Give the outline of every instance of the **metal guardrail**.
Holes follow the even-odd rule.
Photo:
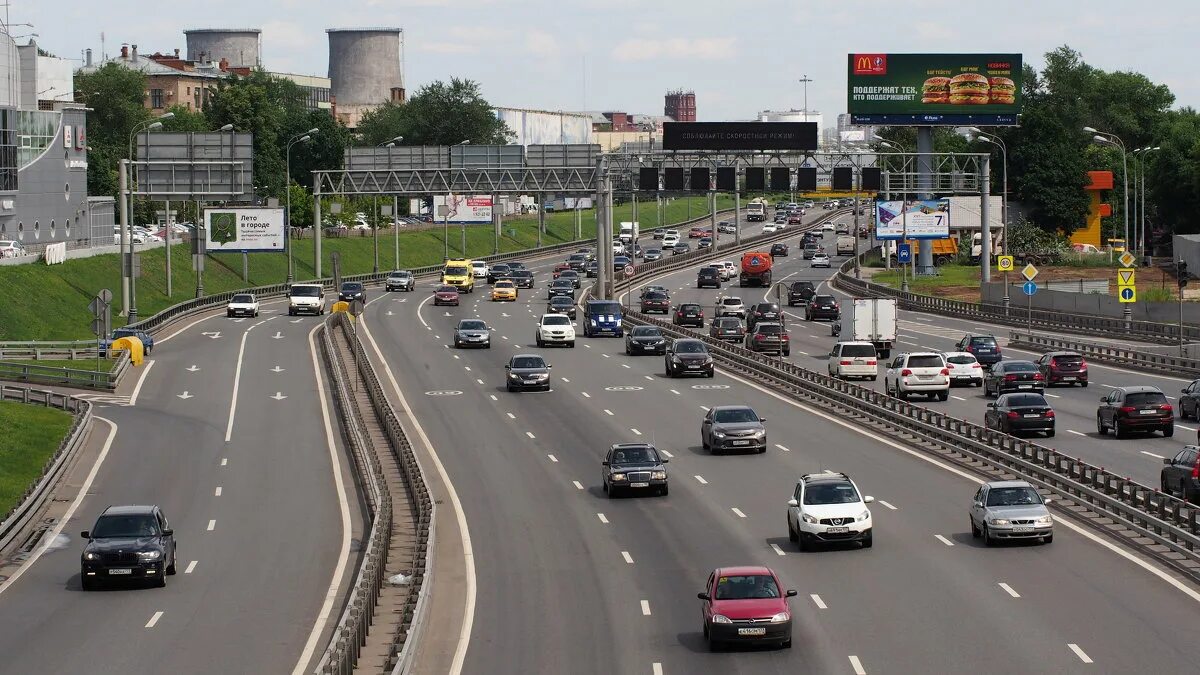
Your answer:
[[[117,358],[117,362],[110,371],[100,371],[44,366],[34,363],[0,362],[0,380],[20,381],[41,384],[69,386],[79,388],[113,391],[118,387],[121,378],[130,366],[130,357],[128,351],[122,351]]]
[[[354,670],[361,648],[364,644],[383,581],[390,546],[393,511],[390,493],[385,487],[386,478],[375,454],[370,448],[371,441],[362,431],[363,427],[354,398],[348,391],[349,376],[342,351],[334,347],[329,331],[344,315],[336,314],[319,329],[326,370],[332,375],[334,399],[342,415],[344,430],[357,473],[364,488],[371,519],[363,555],[341,615],[330,640],[314,672],[324,674],[350,675]]]
[[[0,551],[6,551],[20,534],[26,531],[30,523],[40,512],[41,508],[83,444],[92,419],[92,403],[53,391],[37,390],[0,384],[0,400],[12,401],[58,408],[74,414],[74,421],[70,430],[52,457],[47,460],[39,480],[26,490],[17,506],[8,513],[0,523]]]
[[[1169,375],[1200,377],[1200,360],[1096,344],[1080,342],[1053,337],[1013,331],[1008,345],[1015,347],[1022,347],[1043,353],[1053,351],[1073,351],[1085,356],[1088,360],[1147,371],[1157,372]]]
[[[1014,304],[1006,309],[1002,304],[966,302],[906,292],[853,277],[846,273],[853,267],[853,258],[842,265],[834,280],[834,286],[845,292],[866,297],[897,297],[900,308],[1016,327],[1032,326],[1039,329],[1103,337],[1115,336],[1172,344],[1180,339],[1180,325],[1093,315],[1067,315],[1062,312],[1034,309],[1029,311]],[[1184,325],[1184,339],[1188,341],[1200,341],[1200,326]]]
[[[0,341],[0,360],[72,359],[95,358],[98,350],[96,340],[62,341]]]
[[[1200,507],[1046,447],[946,415],[855,384],[810,371],[777,358],[773,359],[710,337],[678,330],[666,321],[629,310],[625,317],[633,323],[657,325],[670,338],[699,338],[708,344],[711,353],[723,366],[771,384],[783,394],[840,409],[871,422],[884,425],[986,465],[1019,475],[1050,491],[1123,526],[1169,553],[1148,548],[1149,552],[1200,580]]]

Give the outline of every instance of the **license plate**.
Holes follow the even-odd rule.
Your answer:
[[[108,575],[132,575],[132,568],[112,568],[108,570]]]
[[[690,365],[686,367],[693,370],[702,368],[702,366],[696,365]]]
[[[736,440],[731,443],[736,446],[745,446],[750,444],[750,441],[746,440]]]
[[[1063,377],[1062,380],[1065,381],[1075,381],[1077,377],[1071,376],[1069,377]]]
[[[1011,530],[1016,533],[1023,533],[1032,532],[1033,528],[1029,527],[1015,527]]]
[[[1032,388],[1032,385],[1028,384],[1022,384],[1018,385],[1019,390],[1020,389],[1028,389]]]
[[[1158,414],[1158,410],[1142,410],[1138,412],[1140,413],[1138,414],[1145,415],[1154,415]]]
[[[524,380],[524,384],[536,384],[540,381],[536,380]]]
[[[827,530],[828,533],[834,534],[849,533],[849,528],[847,527],[829,527]]]
[[[979,353],[984,354],[988,354],[992,352],[992,350],[990,349],[986,349],[978,348],[975,350]]]
[[[766,629],[763,627],[756,627],[752,628],[738,628],[738,634],[742,636],[758,636],[765,635]]]
[[[1039,418],[1042,416],[1039,414],[1025,414],[1024,417],[1027,418]]]
[[[640,482],[638,483],[632,483],[631,482],[630,487],[635,488],[644,488],[649,486],[649,483],[644,482]]]

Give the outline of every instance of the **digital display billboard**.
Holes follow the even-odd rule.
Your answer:
[[[663,124],[663,148],[667,150],[786,150],[815,151],[818,147],[817,124],[808,122],[668,122]]]
[[[950,215],[948,198],[934,200],[876,201],[876,239],[883,240],[920,239],[941,239],[949,237]]]
[[[908,54],[860,53],[848,55],[848,109],[853,124],[886,125],[911,125],[988,126],[1017,125],[1021,106],[1022,84],[1022,54]]]

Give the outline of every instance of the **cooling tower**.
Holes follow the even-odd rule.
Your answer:
[[[401,28],[365,28],[327,29],[329,40],[329,76],[331,80],[331,93],[335,102],[337,116],[348,126],[354,129],[363,112],[392,100],[402,100],[404,86],[401,65]]]
[[[230,67],[261,67],[260,29],[193,29],[185,31],[187,50],[187,60],[192,61],[199,61],[202,57],[217,63],[223,58],[227,60]]]

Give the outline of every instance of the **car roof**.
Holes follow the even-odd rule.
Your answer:
[[[753,411],[752,407],[748,405],[725,405],[721,406],[715,406],[710,409],[712,412],[731,410],[742,410],[747,409]]]
[[[514,359],[523,358],[533,358],[544,359],[543,355],[532,353],[523,353],[519,354],[516,354],[511,357],[510,360]]]
[[[629,443],[615,443],[610,446],[610,450],[637,448],[643,448],[656,449],[654,445],[649,443],[642,443],[633,442]]]
[[[718,568],[713,571],[716,576],[748,576],[763,575],[777,577],[774,571],[770,568],[763,566],[731,566]]]
[[[901,356],[913,357],[914,356],[938,356],[940,357],[944,355],[940,352],[924,351],[916,351],[914,352],[907,352],[900,355]]]
[[[840,341],[835,344],[842,345],[870,346],[874,347],[873,343],[865,341]]]
[[[565,314],[554,312],[552,313],[544,313],[541,318],[545,319],[549,317],[558,317],[569,320],[569,317]]]
[[[953,356],[969,356],[975,358],[974,354],[970,352],[956,351],[947,351],[942,353],[945,357]]]
[[[1116,389],[1120,390],[1126,393],[1162,393],[1162,391],[1159,387],[1147,385],[1140,385],[1136,386],[1131,386],[1117,387]]]
[[[1002,481],[993,481],[985,483],[985,487],[992,488],[1005,488],[1022,487],[1033,488],[1034,486],[1029,482],[1021,480],[1004,480]]]
[[[1044,356],[1056,357],[1063,356],[1074,356],[1083,357],[1080,353],[1073,351],[1055,351],[1053,352],[1046,352]]]
[[[147,515],[152,513],[157,507],[153,505],[118,505],[114,506],[110,505],[104,511],[101,515]]]

